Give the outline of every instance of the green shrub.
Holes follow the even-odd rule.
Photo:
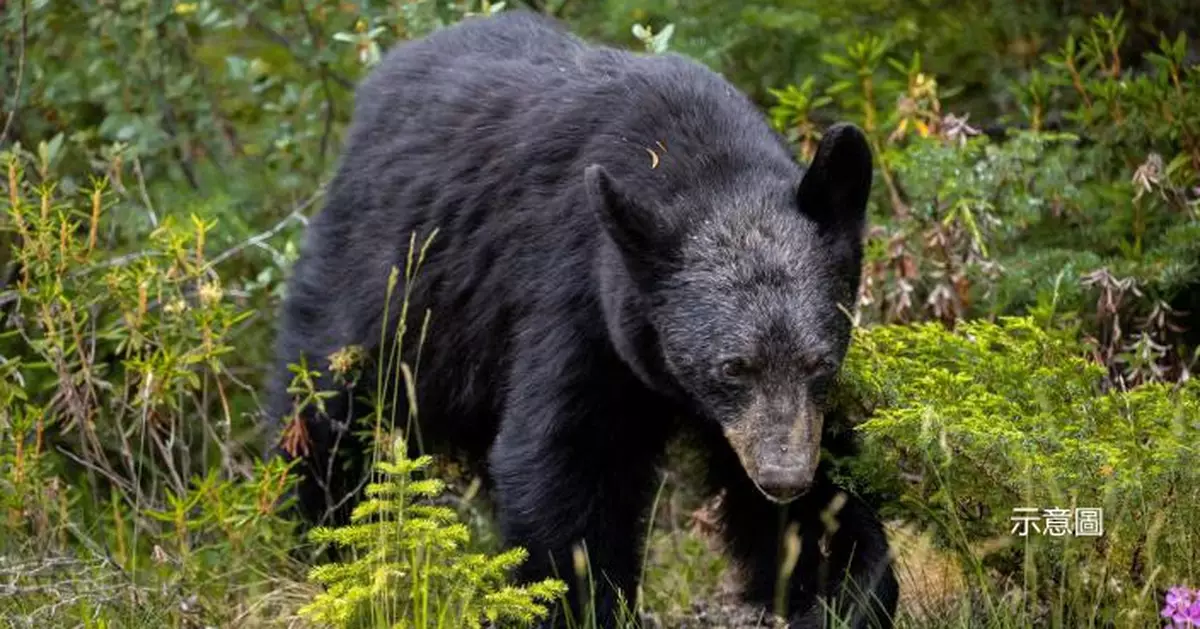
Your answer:
[[[1200,452],[1195,437],[1200,429],[1200,383],[1193,379],[1176,386],[1153,382],[1128,391],[1102,389],[1104,369],[1088,358],[1086,348],[1066,333],[1040,328],[1029,317],[991,322],[963,321],[952,332],[936,323],[858,329],[846,366],[848,388],[871,416],[861,427],[869,453],[855,473],[897,499],[890,503],[894,515],[929,527],[972,568],[972,587],[986,591],[1019,585],[1032,608],[1031,615],[1053,614],[1062,626],[1094,626],[1107,620],[1126,627],[1154,618],[1157,590],[1195,578],[1200,552]],[[1050,509],[1101,508],[1103,536],[1012,535],[1015,508]]]
[[[12,251],[8,289],[3,292],[6,331],[0,338],[0,502],[5,524],[0,553],[13,562],[47,566],[48,572],[68,581],[54,566],[79,566],[109,584],[111,597],[155,617],[221,622],[249,610],[225,602],[237,591],[265,593],[297,571],[287,553],[296,540],[290,523],[275,510],[292,482],[282,461],[260,461],[245,435],[256,428],[254,418],[236,402],[246,387],[231,368],[232,337],[250,313],[228,294],[204,246],[213,223],[165,214],[139,250],[117,256],[106,246],[113,213],[155,211],[113,180],[97,179],[87,189],[69,191],[52,178],[51,149],[43,143],[36,157],[18,148],[0,155],[6,181],[0,206]],[[105,617],[131,611],[98,598],[67,606],[57,596],[69,596],[71,588],[60,582],[51,587],[22,586],[4,605],[33,616],[84,613]],[[153,583],[158,608],[139,598]],[[19,575],[19,581],[38,577],[35,571]]]
[[[309,576],[328,587],[299,612],[306,617],[341,627],[480,627],[482,619],[529,624],[548,612],[538,601],[556,601],[567,589],[561,581],[549,580],[521,587],[507,585],[508,572],[526,559],[528,553],[519,547],[491,557],[467,552],[470,534],[453,509],[416,501],[438,497],[445,485],[437,479],[414,479],[412,475],[425,469],[433,462],[430,456],[408,459],[406,442],[396,438],[390,458],[375,465],[382,478],[366,487],[368,499],[355,508],[350,525],[338,528],[317,528],[309,534],[314,541],[333,544],[350,550],[356,557],[350,561],[317,566]]]
[[[1160,0],[1152,3],[1113,0],[1067,5],[1049,0],[1032,0],[1018,4],[995,0],[961,0],[933,5],[925,0],[856,0],[834,3],[811,0],[756,0],[734,3],[717,0],[606,0],[592,3],[526,2],[556,10],[586,31],[620,43],[631,44],[628,31],[633,23],[648,23],[657,29],[670,22],[678,27],[674,47],[724,73],[764,105],[771,103],[770,90],[786,84],[799,84],[812,76],[825,85],[833,82],[839,73],[825,62],[827,54],[839,54],[858,39],[869,38],[884,42],[901,59],[919,52],[925,56],[929,74],[953,79],[963,109],[977,119],[992,119],[1015,113],[1019,103],[1003,86],[1027,81],[1029,71],[1041,54],[1058,46],[1071,33],[1081,38],[1093,16],[1124,11],[1132,28],[1119,50],[1134,58],[1153,46],[1160,31],[1174,38],[1178,32],[1194,32],[1197,22],[1188,0]],[[894,104],[882,93],[878,102],[888,109]]]
[[[819,134],[818,118],[830,113],[855,120],[869,132],[880,168],[872,206],[873,224],[860,303],[865,321],[892,323],[936,318],[948,323],[961,319],[1052,312],[1097,340],[1112,381],[1122,386],[1187,377],[1195,363],[1195,336],[1187,347],[1183,331],[1200,327],[1190,295],[1200,284],[1200,191],[1199,110],[1200,67],[1184,60],[1192,46],[1185,34],[1160,38],[1156,47],[1133,61],[1121,58],[1128,26],[1120,14],[1096,17],[1084,33],[1067,38],[1060,51],[1044,56],[1027,81],[1011,89],[1031,127],[991,138],[948,110],[947,93],[928,70],[928,55],[899,56],[894,41],[866,34],[847,43],[843,51],[822,56],[831,71],[822,82],[811,78],[773,93],[779,102],[770,110],[776,127],[797,142],[799,154],[808,158]],[[1061,117],[1072,132],[1047,132],[1047,118]]]

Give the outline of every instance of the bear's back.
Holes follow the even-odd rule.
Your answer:
[[[343,170],[369,174],[377,181],[454,171],[456,189],[505,180],[528,192],[545,186],[564,193],[567,176],[579,181],[584,163],[604,163],[616,177],[644,178],[646,150],[659,151],[658,142],[671,146],[671,159],[663,161],[651,180],[630,182],[663,202],[692,186],[708,182],[718,167],[742,164],[791,164],[791,154],[782,138],[770,129],[755,105],[721,76],[693,60],[675,54],[645,55],[582,41],[555,20],[525,11],[512,11],[485,18],[472,18],[391,50],[359,87]],[[474,177],[487,170],[499,177]]]
[[[599,50],[572,35],[551,19],[523,11],[513,11],[486,18],[469,18],[454,26],[436,31],[424,38],[400,45],[389,51],[358,88],[356,94],[355,129],[376,129],[428,113],[423,106],[457,109],[465,113],[472,107],[496,111],[495,102],[509,103],[515,99],[527,107],[553,89],[567,87],[579,92],[580,85],[593,80],[580,69],[583,58]]]
[[[490,123],[485,130],[504,130],[505,123],[526,136],[535,136],[539,130],[556,133],[593,130],[602,125],[635,131],[624,119],[637,109],[668,115],[690,109],[711,116],[762,120],[755,107],[720,76],[696,62],[674,54],[645,55],[587,42],[568,32],[560,22],[528,11],[509,11],[485,18],[472,18],[390,50],[358,88],[351,137],[404,132],[435,132],[449,124],[462,134],[479,130],[465,125],[472,117],[486,117]],[[676,118],[675,123],[690,123],[707,131],[715,131],[713,121]],[[566,129],[550,128],[553,123],[565,124]],[[378,144],[378,138],[366,138],[367,143]]]
[[[358,88],[354,118],[338,172],[330,185],[326,206],[313,222],[307,245],[316,263],[311,282],[316,288],[352,282],[354,294],[383,294],[390,267],[405,268],[410,240],[438,230],[421,276],[437,288],[420,307],[470,313],[478,300],[526,305],[570,285],[589,291],[591,260],[602,235],[583,195],[583,168],[600,163],[649,207],[666,206],[682,195],[715,193],[722,187],[757,179],[744,173],[774,171],[776,177],[794,178],[796,166],[786,145],[749,100],[717,73],[677,54],[643,55],[584,42],[550,19],[519,10],[485,18],[473,18],[392,49]],[[377,313],[349,306],[337,341],[356,342],[378,331]],[[580,275],[572,283],[564,273]]]

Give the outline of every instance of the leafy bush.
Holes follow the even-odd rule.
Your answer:
[[[4,16],[6,30],[15,40],[10,64],[23,63],[22,99],[4,103],[6,112],[21,106],[19,141],[65,134],[69,142],[94,150],[117,141],[133,147],[153,182],[181,184],[192,191],[230,186],[240,195],[260,198],[253,187],[279,195],[300,194],[331,165],[340,129],[349,116],[354,82],[379,56],[381,49],[401,39],[418,36],[463,15],[462,8],[428,0],[400,2],[394,6],[305,1],[229,3],[206,0],[191,2],[140,2],[127,0],[117,3],[63,3],[52,8],[41,2],[14,2]]]
[[[1087,358],[1086,348],[1067,334],[1039,327],[1031,318],[960,322],[953,332],[936,323],[858,329],[847,364],[847,387],[872,416],[861,427],[869,453],[856,473],[896,499],[890,503],[895,515],[932,528],[974,568],[972,587],[992,591],[992,572],[999,574],[1001,587],[1021,586],[1033,619],[1052,614],[1062,626],[1093,626],[1109,621],[1123,627],[1155,618],[1158,592],[1170,584],[1194,579],[1200,548],[1195,523],[1200,516],[1200,451],[1194,437],[1200,429],[1200,383],[1193,379],[1177,386],[1160,383],[1146,384],[1129,391],[1102,390],[1104,369]],[[1012,535],[1016,508],[1051,509],[1101,508],[1103,536],[1033,535],[1019,540]]]
[[[727,75],[764,105],[771,103],[770,90],[786,84],[799,84],[811,77],[826,85],[844,76],[827,63],[829,54],[840,54],[857,41],[869,39],[886,44],[890,51],[903,60],[922,52],[929,75],[954,78],[962,108],[978,119],[999,117],[1017,108],[1015,96],[1001,87],[1011,83],[1023,83],[1040,55],[1061,43],[1070,34],[1081,36],[1094,16],[1124,11],[1132,28],[1119,47],[1121,54],[1135,58],[1154,46],[1159,33],[1194,32],[1198,22],[1187,0],[1131,1],[1113,0],[1067,5],[1049,0],[1032,0],[1018,5],[1000,0],[960,0],[932,6],[923,0],[856,0],[834,3],[811,0],[752,0],[744,2],[656,0],[608,0],[593,3],[529,2],[536,5],[547,5],[588,31],[614,41],[628,44],[631,24],[647,22],[657,29],[671,23],[677,27],[674,49],[699,59]],[[895,104],[882,94],[879,102],[889,109]]]
[[[163,607],[143,611],[156,616],[219,619],[250,612],[224,603],[234,590],[269,591],[271,581],[297,572],[288,556],[293,526],[275,510],[291,483],[281,461],[259,461],[245,435],[255,424],[230,394],[245,387],[229,365],[230,338],[248,315],[226,291],[204,247],[212,222],[164,215],[141,251],[113,256],[105,246],[111,214],[154,211],[116,181],[96,179],[89,188],[68,195],[51,177],[51,148],[43,143],[38,158],[18,148],[0,155],[5,172],[4,223],[14,240],[11,288],[3,293],[6,330],[0,342],[0,498],[6,522],[0,553],[28,565],[96,567],[104,583],[118,576],[116,597],[135,604],[140,590],[156,584]],[[74,612],[41,588],[26,584],[4,603],[28,615]]]
[[[778,101],[771,113],[775,126],[796,140],[801,156],[809,156],[819,134],[817,118],[826,110],[857,120],[869,132],[879,161],[880,181],[872,208],[875,227],[869,248],[861,303],[866,321],[899,322],[936,318],[949,323],[965,318],[1053,311],[1063,325],[1081,324],[1084,333],[1095,339],[1112,381],[1122,386],[1187,377],[1195,361],[1196,339],[1184,330],[1200,328],[1193,296],[1200,283],[1200,160],[1195,147],[1200,111],[1195,108],[1200,68],[1185,61],[1191,46],[1186,35],[1159,38],[1158,48],[1132,63],[1121,58],[1127,27],[1121,15],[1096,17],[1084,35],[1068,37],[1060,52],[1047,55],[1026,84],[1012,88],[1031,129],[986,134],[947,110],[939,81],[926,71],[926,56],[896,57],[893,42],[869,35],[850,42],[842,53],[822,57],[834,72],[825,85],[812,79],[773,92]],[[1073,132],[1047,132],[1047,118],[1063,118]]]

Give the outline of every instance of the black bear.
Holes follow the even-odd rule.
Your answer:
[[[871,151],[861,131],[847,123],[828,128],[810,165],[804,169],[750,101],[719,75],[676,54],[643,55],[585,43],[548,18],[522,11],[470,19],[390,51],[360,87],[345,150],[322,211],[311,222],[284,303],[271,411],[277,420],[294,414],[287,365],[301,362],[326,372],[331,354],[354,344],[374,355],[400,323],[400,299],[407,293],[410,331],[421,327],[425,310],[432,313],[423,345],[408,341],[405,359],[418,370],[415,393],[422,443],[448,443],[482,463],[505,540],[530,551],[520,579],[571,575],[575,548],[584,550],[596,583],[589,601],[603,626],[611,626],[619,598],[631,603],[636,589],[644,527],[667,439],[685,430],[704,448],[709,490],[722,492],[723,533],[728,550],[744,570],[746,599],[770,606],[780,594],[797,626],[822,626],[826,607],[853,618],[850,626],[891,626],[898,589],[883,528],[872,508],[833,485],[820,454],[828,388],[846,353],[860,274],[866,207],[872,176]],[[361,479],[361,444],[349,428],[385,365],[377,362],[370,372],[318,409],[300,409],[309,444],[291,453],[302,458],[298,504],[308,519],[346,513]],[[419,273],[387,302],[389,273],[406,267],[414,234],[418,245],[436,228]],[[800,533],[800,557],[789,579],[779,578],[785,530]]]

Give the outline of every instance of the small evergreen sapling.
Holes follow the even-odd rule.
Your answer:
[[[467,552],[471,534],[452,508],[415,501],[438,497],[444,490],[443,482],[433,478],[417,479],[412,476],[430,466],[432,457],[408,458],[404,439],[394,439],[390,460],[375,464],[381,478],[366,488],[368,499],[355,508],[348,527],[314,529],[310,534],[314,542],[334,544],[351,550],[352,561],[319,566],[310,571],[310,578],[328,587],[299,613],[315,621],[342,627],[482,627],[482,620],[530,624],[548,611],[539,601],[552,601],[566,593],[562,581],[549,580],[521,587],[507,584],[507,574],[527,558],[527,551],[518,547],[494,556]]]

